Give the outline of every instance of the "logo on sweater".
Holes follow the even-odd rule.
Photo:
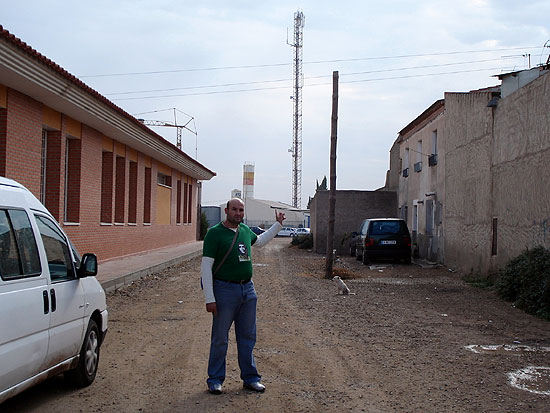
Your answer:
[[[238,245],[239,257],[239,261],[241,262],[245,262],[250,261],[250,257],[247,250],[246,245],[243,243],[239,243]]]

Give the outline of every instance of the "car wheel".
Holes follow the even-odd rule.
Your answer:
[[[370,262],[370,261],[367,254],[364,251],[362,257],[362,262],[364,265],[368,265]]]
[[[405,264],[410,265],[412,261],[411,258],[410,254],[409,256],[405,257],[404,262]]]
[[[80,352],[80,356],[78,366],[73,370],[68,371],[65,375],[66,379],[78,387],[85,387],[90,385],[94,381],[98,367],[100,350],[99,331],[97,324],[92,318],[90,320]]]
[[[356,255],[356,251],[355,246],[354,246],[350,244],[350,256],[353,257]]]

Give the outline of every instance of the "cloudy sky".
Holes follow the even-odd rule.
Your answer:
[[[548,53],[550,1],[476,0],[450,1],[437,0],[335,1],[240,0],[226,1],[156,0],[89,1],[23,0],[1,4],[0,25],[76,76],[134,116],[145,119],[173,121],[175,112],[179,123],[194,119],[189,125],[197,134],[183,133],[183,150],[218,175],[203,185],[203,205],[224,203],[233,188],[241,188],[243,163],[255,163],[255,198],[292,203],[292,158],[288,150],[292,145],[293,85],[292,49],[294,12],[301,10],[305,16],[303,59],[303,115],[302,208],[314,194],[316,182],[329,175],[330,127],[333,70],[340,72],[339,103],[337,189],[374,190],[384,185],[390,149],[399,131],[446,92],[461,92],[500,84],[492,75],[527,68],[546,61]],[[155,128],[157,132],[175,144],[177,132],[171,128]]]

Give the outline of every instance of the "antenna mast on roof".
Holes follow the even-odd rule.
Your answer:
[[[163,121],[159,120],[146,120],[141,118],[137,120],[145,125],[149,126],[172,127],[177,129],[176,145],[178,149],[183,150],[182,145],[182,133],[183,129],[185,129],[197,136],[196,126],[194,128],[194,117],[186,114],[180,111],[175,108],[170,108],[173,110],[174,122]],[[176,111],[183,113],[190,118],[184,123],[179,125],[177,118]],[[197,144],[196,142],[195,153],[195,160],[197,157]],[[193,123],[193,125],[190,124]]]
[[[292,178],[292,206],[299,209],[301,205],[302,156],[302,96],[303,80],[302,65],[303,43],[303,30],[305,17],[301,11],[297,11],[294,15],[294,44],[287,43],[294,48],[294,95],[291,97],[294,101],[293,126],[293,145],[289,150],[292,154],[293,159]]]

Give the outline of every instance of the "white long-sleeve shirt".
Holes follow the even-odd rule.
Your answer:
[[[203,290],[206,304],[216,302],[213,290],[213,276],[212,271],[215,259],[211,257],[203,257],[201,263],[201,274]],[[276,221],[268,230],[258,236],[255,243],[254,242],[253,247],[261,247],[268,243],[272,239],[276,236],[282,227],[280,223]],[[230,228],[234,231],[237,229]]]

